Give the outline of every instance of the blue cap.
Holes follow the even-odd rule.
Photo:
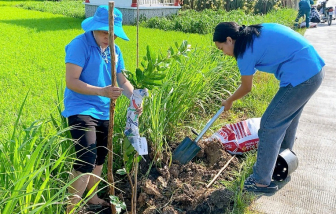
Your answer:
[[[92,31],[100,30],[101,31],[109,31],[109,27],[108,18],[109,18],[108,13],[108,6],[106,5],[102,5],[97,8],[97,9],[93,17],[90,17],[84,20],[81,25],[83,29],[85,32]],[[116,8],[114,8],[114,33],[116,36],[121,38],[127,41],[129,41],[129,39],[125,33],[122,27],[122,13]]]

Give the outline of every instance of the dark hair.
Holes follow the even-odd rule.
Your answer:
[[[253,45],[253,43],[255,36],[259,37],[261,30],[262,26],[260,24],[247,26],[244,25],[240,26],[235,22],[221,22],[215,27],[215,31],[213,35],[213,41],[215,42],[219,42],[221,43],[226,42],[228,36],[235,40],[234,52],[234,56],[236,59],[240,56],[244,54],[245,51],[248,47]]]

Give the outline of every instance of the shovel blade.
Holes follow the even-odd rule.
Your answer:
[[[194,158],[201,149],[197,144],[197,143],[192,140],[188,137],[186,137],[174,151],[173,154],[173,160],[175,160],[181,163],[181,164],[185,164],[189,162],[190,160]]]

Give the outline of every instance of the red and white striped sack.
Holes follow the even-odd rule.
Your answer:
[[[258,131],[260,126],[260,118],[252,118],[236,123],[232,124],[228,124],[224,126],[210,137],[208,140],[216,139],[220,141],[228,152],[232,154],[242,154],[245,152],[250,151],[256,149],[259,141],[258,135]]]

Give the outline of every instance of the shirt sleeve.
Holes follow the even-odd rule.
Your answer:
[[[116,72],[119,73],[121,73],[125,68],[123,57],[120,49],[118,46],[114,46],[116,47],[116,54],[118,55],[118,59],[117,70]]]
[[[79,66],[83,68],[86,62],[87,54],[88,52],[83,40],[77,38],[77,39],[72,40],[65,48],[66,55],[65,58],[65,63],[71,63]]]
[[[252,54],[251,49],[247,49],[243,55],[243,56],[238,58],[237,60],[237,64],[240,71],[241,75],[254,75],[257,70],[255,67],[256,66],[256,62]]]

